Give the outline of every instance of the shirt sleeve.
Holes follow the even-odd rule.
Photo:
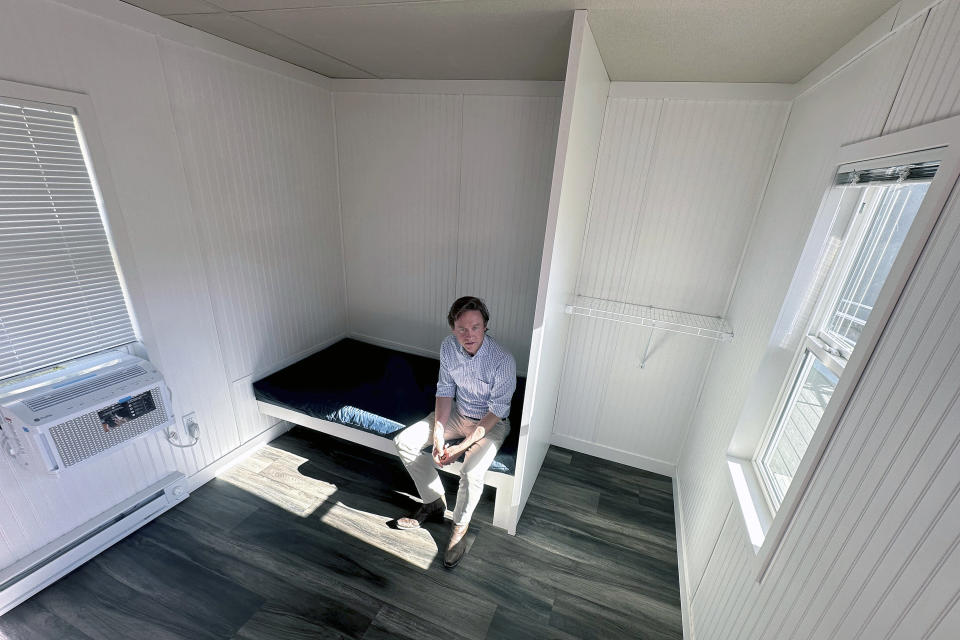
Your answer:
[[[441,349],[441,355],[439,375],[436,391],[436,397],[455,397],[456,393],[456,385],[446,366],[445,359]]]
[[[496,371],[493,383],[491,387],[490,398],[488,407],[489,411],[501,418],[505,418],[509,416],[512,397],[516,387],[516,366],[512,357],[506,357]]]

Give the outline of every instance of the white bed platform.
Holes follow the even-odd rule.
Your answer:
[[[274,417],[386,453],[396,456],[397,453],[391,438],[321,419],[277,405],[262,401],[257,401],[260,413]],[[485,477],[485,484],[496,488],[493,525],[507,531],[511,536],[516,534],[516,524],[512,516],[512,503],[515,477],[509,474],[488,470]],[[463,463],[457,462],[442,467],[441,471],[455,475],[459,475]]]

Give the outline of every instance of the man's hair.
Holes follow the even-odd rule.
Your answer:
[[[489,312],[484,302],[479,298],[472,296],[465,296],[456,300],[451,306],[447,316],[448,324],[452,330],[456,320],[464,313],[472,310],[479,311],[483,319],[485,327],[489,320]]]

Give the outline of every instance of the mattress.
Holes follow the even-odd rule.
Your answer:
[[[348,338],[253,383],[254,393],[257,400],[284,407],[293,411],[391,438],[406,426],[422,419],[433,410],[439,366],[438,359],[401,352]],[[525,380],[519,376],[510,411],[511,431],[491,466],[491,470],[513,475],[516,467],[516,455]]]

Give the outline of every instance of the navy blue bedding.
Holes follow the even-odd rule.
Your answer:
[[[391,438],[401,429],[423,418],[433,410],[439,363],[438,359],[410,354],[348,338],[252,384],[257,399],[315,417]],[[518,377],[517,386],[511,405],[511,431],[491,466],[492,470],[513,474],[516,466],[516,455],[525,379]]]

